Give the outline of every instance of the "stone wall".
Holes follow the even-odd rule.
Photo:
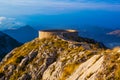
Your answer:
[[[67,38],[72,37],[78,37],[78,31],[74,30],[41,30],[43,31],[39,31],[39,38],[41,39],[46,38],[50,38],[56,36],[62,36]]]

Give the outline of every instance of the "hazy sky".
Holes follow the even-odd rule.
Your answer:
[[[69,12],[73,11],[84,10],[97,10],[95,9],[99,10],[97,9],[102,10],[107,10],[120,11],[120,0],[0,0],[0,15],[21,15],[28,14],[26,15],[31,14],[56,14]]]
[[[40,24],[56,25],[60,24],[75,23],[75,24],[80,23],[89,24],[89,23],[93,25],[98,25],[103,24],[103,26],[110,25],[120,25],[120,0],[0,0],[0,29],[3,28],[11,28],[11,25],[15,26],[18,25],[22,25],[27,23],[27,24],[31,23]],[[18,17],[19,15],[19,19]],[[87,21],[88,20],[90,21]],[[8,26],[5,26],[6,25]]]

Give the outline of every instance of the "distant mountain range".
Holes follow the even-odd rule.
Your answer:
[[[96,40],[97,41],[104,43],[107,47],[112,48],[116,46],[120,46],[120,37],[117,36],[120,36],[120,32],[119,28],[118,30],[110,28],[101,27],[97,26],[90,26],[86,25],[88,26],[81,26],[83,27],[75,26],[69,26],[73,29],[75,29],[79,31],[80,33],[79,35],[83,37],[91,38]],[[18,41],[23,43],[28,42],[32,40],[37,37],[38,37],[38,30],[40,30],[44,28],[45,29],[47,28],[45,27],[40,27],[40,29],[36,30],[32,27],[28,25],[21,27],[17,29],[9,29],[2,31]]]
[[[114,35],[112,34],[115,34],[117,32],[117,34],[116,35],[120,34],[119,33],[118,29],[117,31],[113,31],[115,30],[114,29],[102,27],[93,26],[87,27],[89,26],[85,27],[81,27],[78,29],[80,33],[79,35],[83,37],[93,38],[94,39],[105,44],[107,47],[112,48],[116,46],[120,46],[120,37]],[[108,35],[108,33],[110,34],[112,35]]]
[[[38,36],[38,31],[32,28],[31,26],[27,25],[22,27],[21,27],[17,29],[8,29],[3,31],[3,32],[12,37],[18,41],[24,43],[32,40]]]
[[[115,30],[106,34],[110,35],[114,35],[120,37],[120,30]]]
[[[20,43],[14,39],[7,35],[1,32],[0,33],[0,62],[2,58],[9,52],[13,49],[21,45],[21,43]]]

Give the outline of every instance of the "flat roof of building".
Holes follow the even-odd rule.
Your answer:
[[[69,29],[63,30],[65,29],[53,29],[49,30],[40,30],[40,32],[79,32],[77,30]]]

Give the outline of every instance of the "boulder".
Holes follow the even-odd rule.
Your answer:
[[[18,80],[31,80],[31,76],[27,73],[26,73],[22,75]]]
[[[16,70],[17,71],[18,71],[26,66],[26,65],[29,61],[29,57],[28,56],[23,59],[22,60],[20,64],[18,66]]]
[[[31,51],[28,56],[30,61],[32,59],[38,54],[38,51]]]

